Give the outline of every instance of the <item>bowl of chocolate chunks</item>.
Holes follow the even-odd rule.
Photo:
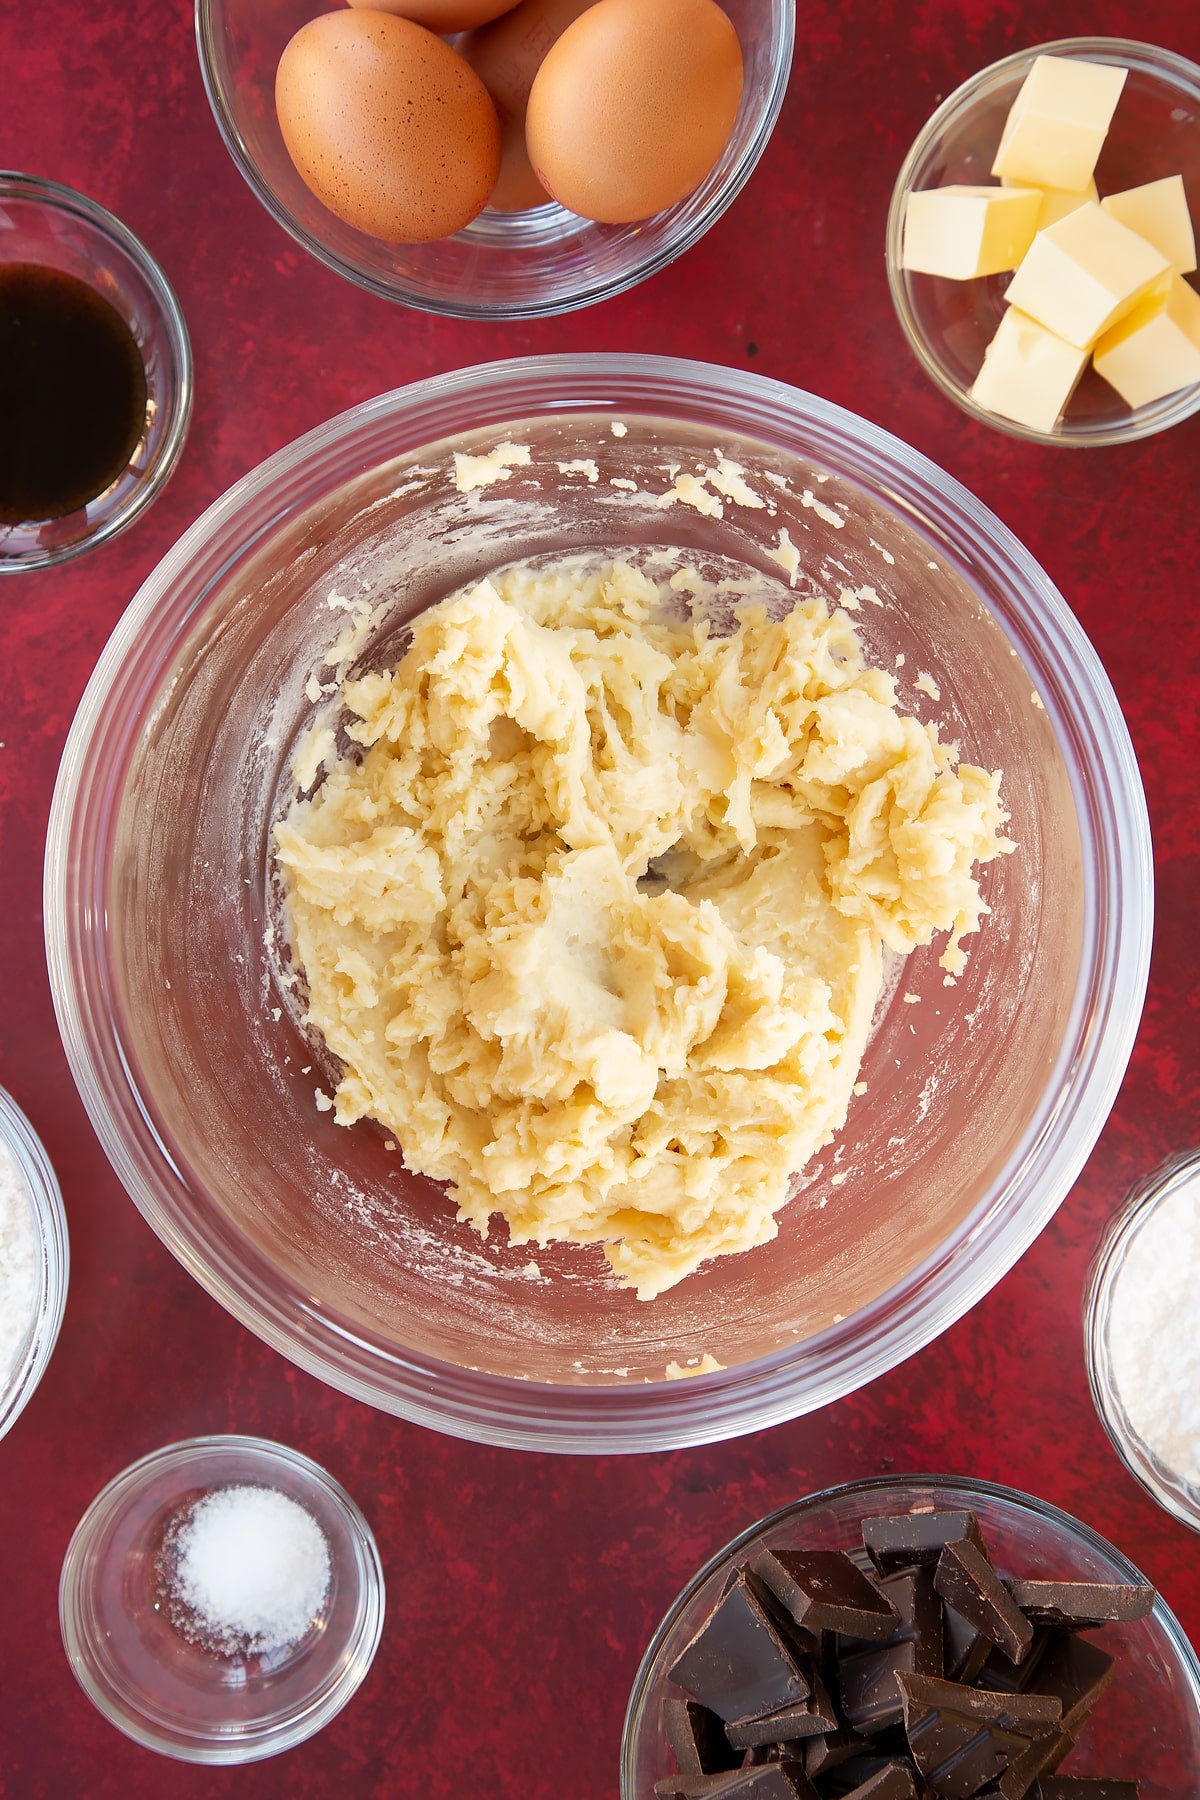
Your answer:
[[[646,1651],[629,1703],[622,1752],[622,1800],[1114,1800],[1161,1800],[1200,1793],[1200,1661],[1167,1605],[1127,1559],[1088,1527],[1041,1500],[990,1483],[922,1476],[876,1479],[826,1490],[777,1512],[744,1532],[700,1570],[675,1601]]]

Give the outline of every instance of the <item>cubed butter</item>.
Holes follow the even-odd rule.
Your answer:
[[[1096,204],[1088,203],[1037,235],[1008,288],[1006,299],[1051,331],[1079,348],[1087,348],[1171,272],[1169,262],[1159,251]]]
[[[1082,192],[1052,187],[1034,186],[1042,198],[1041,209],[1038,218],[1038,230],[1045,229],[1089,201],[1097,202],[1099,198],[1094,178]],[[1007,188],[1027,188],[1034,184],[1014,181],[1011,177],[1003,177],[1001,185]]]
[[[1091,178],[1126,78],[1125,69],[1072,58],[1038,56],[1010,110],[991,173],[1034,185],[1083,191]]]
[[[902,257],[905,268],[952,279],[966,279],[1014,270],[1031,246],[1038,224],[1042,199],[1034,189],[952,185],[908,194]]]
[[[1070,344],[1013,306],[1008,307],[986,352],[983,365],[971,391],[971,397],[986,410],[1045,433],[1052,431],[1069,401],[1088,361],[1088,350]]]
[[[1175,276],[1165,290],[1150,296],[1097,341],[1094,351],[1095,369],[1133,408],[1150,403],[1200,381],[1200,295],[1181,277]]]
[[[1182,177],[1177,174],[1105,197],[1100,204],[1106,212],[1153,245],[1167,260],[1176,274],[1183,275],[1197,269],[1195,236]]]

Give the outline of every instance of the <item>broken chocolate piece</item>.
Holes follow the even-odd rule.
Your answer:
[[[1156,1597],[1154,1588],[1147,1584],[1118,1584],[1040,1580],[1014,1580],[1007,1584],[1013,1602],[1034,1622],[1081,1630],[1105,1624],[1131,1622],[1149,1616]]]
[[[880,1588],[897,1610],[900,1623],[885,1642],[843,1655],[839,1667],[839,1692],[846,1721],[856,1732],[873,1732],[901,1720],[904,1713],[896,1675],[902,1671],[910,1674],[940,1676],[943,1669],[942,1618],[930,1568],[906,1569],[881,1581]]]
[[[1033,1741],[1057,1734],[1062,1704],[1053,1696],[988,1693],[943,1680],[900,1674],[899,1679],[903,1700],[905,1726],[912,1755],[928,1786],[947,1800],[968,1800],[1007,1771]]]
[[[740,1762],[739,1754],[732,1748],[717,1714],[693,1700],[670,1697],[663,1702],[663,1718],[668,1739],[682,1774],[689,1775],[727,1771],[737,1768]]]
[[[901,1762],[893,1762],[847,1793],[843,1800],[916,1800],[917,1790],[911,1772]]]
[[[886,1639],[900,1622],[895,1606],[843,1551],[775,1551],[763,1550],[752,1561],[751,1568],[802,1629],[815,1634],[826,1630],[861,1639]]]
[[[1054,1777],[1040,1781],[1029,1800],[1139,1800],[1139,1783],[1135,1781],[1082,1777]]]
[[[993,1652],[993,1645],[981,1632],[950,1605],[943,1603],[944,1671],[946,1678],[969,1684],[973,1683]]]
[[[886,1756],[872,1754],[853,1758],[840,1766],[821,1785],[822,1796],[832,1800],[861,1800],[864,1795],[870,1800],[901,1800],[912,1800],[919,1790],[915,1767],[907,1755]],[[889,1780],[878,1788],[869,1785],[883,1775]]]
[[[659,1800],[819,1800],[817,1793],[805,1774],[802,1765],[794,1761],[773,1761],[715,1776],[669,1777],[656,1782],[654,1791]]]
[[[984,1554],[968,1540],[946,1545],[939,1557],[934,1576],[934,1586],[939,1595],[1015,1663],[1023,1661],[1033,1642],[1034,1628],[1016,1603]]]
[[[1073,1746],[1075,1740],[1070,1733],[1060,1728],[1054,1736],[1033,1741],[985,1793],[996,1800],[1025,1800],[1038,1776],[1056,1768]]]
[[[1024,1692],[1037,1687],[1037,1671],[1042,1658],[1055,1640],[1055,1633],[1047,1628],[1037,1628],[1031,1649],[1019,1665],[1015,1665],[1004,1652],[989,1645],[988,1654],[976,1677],[976,1686],[996,1691],[1012,1693]]]
[[[728,1790],[728,1784],[732,1772],[704,1774],[685,1774],[681,1772],[655,1781],[653,1790],[657,1800],[719,1800]],[[732,1774],[741,1773],[735,1769]]]
[[[931,1511],[864,1519],[862,1527],[863,1542],[876,1568],[885,1574],[916,1565],[935,1565],[947,1543],[967,1540],[986,1555],[985,1545],[975,1515],[969,1511],[941,1512]]]
[[[721,1597],[712,1615],[680,1655],[668,1673],[675,1684],[724,1720],[741,1719],[787,1706],[807,1698],[811,1688],[777,1626],[741,1577]]]
[[[1087,1639],[1069,1631],[1050,1634],[1051,1640],[1038,1665],[1037,1684],[1039,1692],[1057,1697],[1062,1705],[1062,1727],[1075,1736],[1113,1677],[1115,1664],[1111,1655]]]
[[[836,1729],[837,1717],[822,1684],[814,1674],[813,1693],[804,1700],[768,1713],[754,1715],[727,1723],[726,1732],[729,1743],[736,1748],[742,1749],[771,1744],[792,1743]]]

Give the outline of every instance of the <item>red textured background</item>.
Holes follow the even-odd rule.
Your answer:
[[[187,451],[166,496],[125,537],[64,571],[0,582],[0,1075],[43,1135],[63,1184],[72,1237],[72,1285],[60,1346],[39,1392],[0,1449],[0,1794],[14,1796],[418,1795],[430,1800],[610,1800],[625,1698],[647,1636],[693,1566],[758,1515],[819,1485],[880,1471],[922,1468],[983,1475],[1032,1490],[1079,1514],[1123,1547],[1162,1588],[1195,1639],[1200,1636],[1198,1539],[1154,1508],[1111,1454],[1086,1394],[1080,1323],[1081,1278],[1104,1222],[1131,1183],[1167,1153],[1200,1139],[1200,979],[1196,956],[1200,829],[1195,773],[1200,757],[1200,421],[1128,449],[1068,453],[1025,446],[960,417],[920,375],[889,312],[881,245],[890,187],[904,150],[938,99],[980,66],[1024,45],[1073,32],[1139,36],[1200,60],[1196,1],[820,0],[802,6],[795,73],[779,129],[746,193],[685,261],[620,300],[559,320],[510,326],[438,322],[365,296],[312,262],[263,215],[224,154],[203,97],[186,0],[6,0],[0,7],[0,163],[74,184],[113,209],[159,256],[184,305],[197,358],[197,403]],[[890,428],[954,472],[1019,534],[1067,596],[1099,649],[1125,709],[1145,776],[1156,842],[1158,922],[1149,1004],[1119,1104],[1080,1182],[1040,1241],[989,1300],[914,1361],[824,1414],[719,1448],[606,1462],[499,1453],[443,1439],[370,1412],[294,1370],[226,1316],[169,1258],[122,1192],[92,1136],[59,1045],[44,968],[40,908],[41,847],[56,765],[73,709],[112,625],[156,560],[210,501],[267,454],[349,404],[419,376],[502,355],[585,348],[668,352],[751,367],[820,392]],[[71,1529],[98,1488],[137,1455],[192,1432],[262,1432],[310,1452],[350,1488],[376,1529],[389,1586],[388,1628],[371,1676],[345,1712],[318,1739],[274,1762],[229,1774],[174,1767],[125,1741],[76,1688],[59,1644],[55,1584]]]

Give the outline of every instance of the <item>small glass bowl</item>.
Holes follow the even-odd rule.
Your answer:
[[[176,297],[161,269],[142,244],[112,214],[92,200],[52,181],[0,170],[0,263],[32,263],[74,276],[100,293],[128,324],[141,354],[147,382],[146,425],[128,465],[111,485],[87,505],[63,517],[0,528],[0,574],[47,567],[73,558],[109,539],[130,525],[159,494],[173,471],[185,441],[192,400],[192,361],[187,329]]]
[[[190,1439],[148,1454],[118,1476],[93,1500],[70,1541],[60,1578],[59,1611],[64,1644],[74,1673],[90,1699],[109,1721],[142,1746],[186,1762],[227,1766],[259,1760],[304,1742],[337,1714],[357,1690],[371,1666],[382,1631],[385,1598],[382,1570],[372,1532],[356,1505],[336,1482],[312,1460],[282,1445],[241,1435]],[[233,1484],[265,1485],[303,1504],[324,1532],[330,1551],[331,1583],[326,1606],[301,1641],[283,1651],[232,1660],[188,1642],[171,1626],[159,1596],[158,1558],[166,1529],[182,1510],[211,1490]]]
[[[35,1302],[30,1322],[10,1371],[0,1370],[0,1439],[6,1434],[30,1399],[48,1365],[61,1326],[68,1287],[69,1245],[66,1221],[58,1183],[44,1147],[24,1114],[4,1088],[0,1088],[0,1143],[7,1152],[22,1179],[30,1203],[38,1262]]]
[[[1115,1376],[1110,1335],[1114,1298],[1131,1246],[1157,1209],[1187,1185],[1200,1179],[1200,1152],[1198,1148],[1171,1156],[1133,1189],[1104,1236],[1089,1273],[1084,1306],[1085,1352],[1090,1388],[1100,1420],[1123,1463],[1159,1505],[1196,1531],[1200,1531],[1200,1492],[1160,1458],[1138,1435],[1125,1409]]]
[[[674,207],[645,221],[615,226],[594,224],[551,203],[517,214],[486,209],[464,231],[432,243],[408,245],[374,239],[337,218],[305,186],[286,152],[276,117],[273,86],[279,57],[295,31],[327,7],[318,0],[196,0],[196,36],[204,84],[222,139],[247,183],[278,224],[325,265],[381,297],[437,314],[478,318],[529,318],[566,312],[620,294],[673,261],[699,239],[729,206],[753,171],[772,133],[787,89],[795,32],[795,7],[790,0],[722,0],[741,43],[745,72],[742,102],[729,141],[715,167],[698,189]]]
[[[663,1718],[663,1701],[677,1691],[666,1672],[714,1608],[730,1566],[766,1546],[853,1550],[861,1545],[862,1518],[934,1510],[974,1511],[995,1563],[1002,1572],[1032,1578],[1141,1584],[1145,1579],[1123,1555],[1084,1524],[1042,1500],[996,1484],[949,1476],[880,1477],[824,1490],[772,1514],[740,1534],[697,1573],[674,1602],[651,1641],[635,1680],[625,1720],[621,1757],[621,1800],[652,1800],[654,1782],[674,1770]],[[1117,1677],[1087,1724],[1082,1749],[1065,1760],[1064,1771],[1140,1778],[1141,1800],[1175,1800],[1175,1796],[1200,1793],[1200,1660],[1170,1609],[1159,1597],[1148,1617],[1094,1635],[1117,1659]]]
[[[1035,58],[1041,54],[1126,67],[1127,77],[1096,171],[1101,196],[1169,175],[1181,173],[1195,218],[1200,212],[1200,67],[1166,50],[1120,38],[1073,38],[1038,45],[1000,60],[963,84],[934,113],[913,144],[896,180],[887,221],[886,262],[892,299],[904,332],[922,367],[949,398],[977,420],[1030,442],[1082,447],[1134,441],[1161,431],[1200,411],[1200,383],[1141,407],[1131,408],[1089,365],[1064,415],[1053,431],[1045,434],[978,407],[969,393],[1003,314],[1011,273],[955,282],[905,269],[900,261],[907,194],[952,183],[992,185],[991,166],[1009,108]]]

